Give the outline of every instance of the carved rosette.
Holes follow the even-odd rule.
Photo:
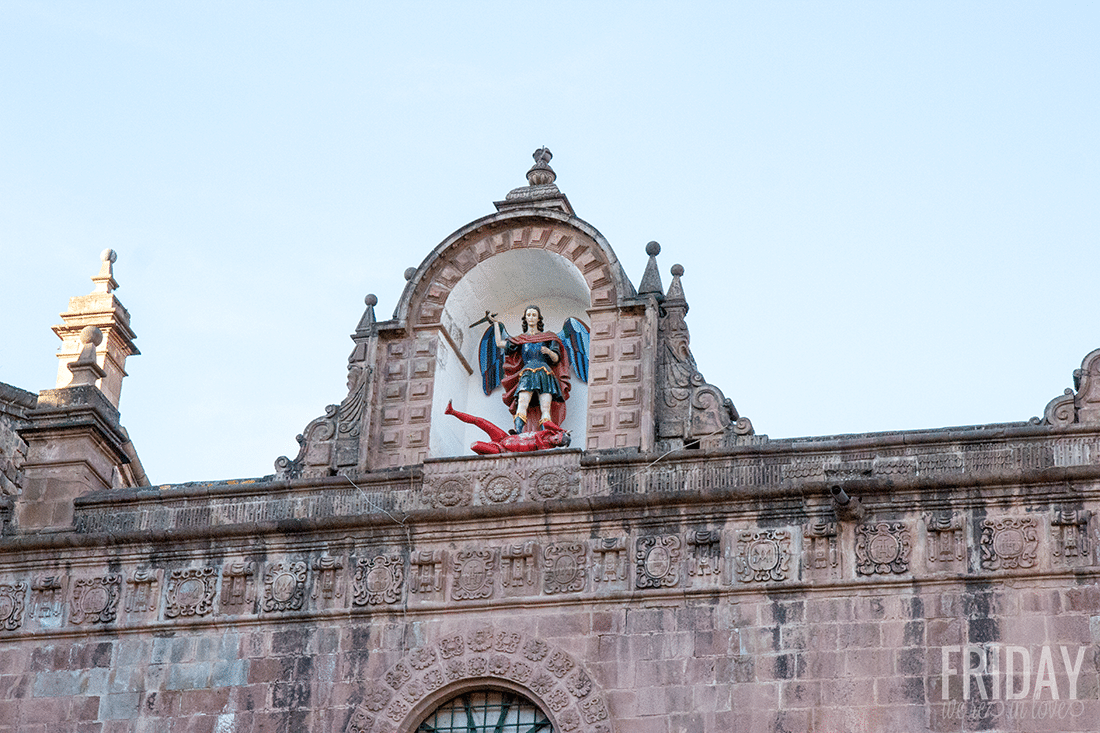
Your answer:
[[[496,569],[496,552],[491,549],[466,549],[456,553],[453,564],[453,577],[451,593],[452,600],[467,600],[493,597],[495,584],[494,579]]]
[[[586,546],[578,541],[570,543],[556,543],[548,545],[543,552],[543,592],[549,594],[580,592],[585,589],[587,576],[586,569]]]
[[[1007,517],[998,519],[983,519],[980,544],[981,552],[981,567],[985,570],[1004,570],[1036,567],[1037,561],[1038,540],[1037,535],[1037,523],[1035,517]]]
[[[146,613],[156,610],[158,591],[160,580],[160,570],[136,569],[127,580],[128,590],[125,607],[127,613]]]
[[[677,535],[657,535],[637,538],[635,557],[636,571],[636,588],[676,587],[679,583],[680,577],[679,567],[682,542]]]
[[[104,576],[85,579],[77,579],[73,585],[70,622],[77,625],[87,622],[93,624],[111,623],[116,619],[121,590],[122,575],[116,574],[109,574]]]
[[[496,678],[524,687],[555,718],[555,729],[568,733],[611,733],[613,729],[607,702],[588,673],[569,655],[536,638],[527,638],[516,632],[484,627],[463,633],[448,635],[438,643],[415,649],[380,675],[381,681],[368,684],[360,706],[350,714],[346,733],[394,733],[412,728],[417,721],[406,720],[413,708],[422,708],[426,698],[435,694],[447,684],[475,680],[480,684],[487,678]]]
[[[404,564],[400,555],[389,554],[358,559],[353,584],[353,604],[357,606],[392,604],[400,602],[404,585]]]
[[[545,501],[563,499],[574,494],[577,482],[575,476],[571,476],[568,470],[558,467],[541,470],[535,473],[530,480],[527,495],[529,499],[537,501]]]
[[[304,606],[306,586],[307,566],[305,562],[284,562],[274,564],[268,567],[264,575],[264,593],[262,607],[265,612],[300,611]]]
[[[904,522],[880,522],[871,524],[861,524],[856,527],[856,572],[864,575],[881,574],[900,574],[908,571],[911,545],[910,531]]]
[[[494,504],[515,502],[520,498],[521,492],[520,482],[515,476],[506,474],[488,474],[482,477],[480,484],[480,494],[483,504]]]
[[[789,530],[763,530],[761,531],[739,531],[738,536],[738,551],[736,565],[736,572],[740,582],[766,582],[783,581],[789,579],[790,544],[791,534]]]
[[[14,631],[22,626],[25,607],[25,601],[28,585],[24,582],[10,584],[0,584],[0,628],[7,631]]]
[[[459,506],[469,506],[472,502],[473,489],[471,478],[465,475],[461,476],[449,476],[425,478],[424,491],[429,504],[434,508],[447,508]]]
[[[179,617],[204,616],[213,612],[218,572],[214,567],[195,568],[171,570],[166,587],[165,617],[170,619]]]

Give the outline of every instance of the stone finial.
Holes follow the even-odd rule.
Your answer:
[[[93,292],[100,293],[110,293],[119,287],[119,286],[113,275],[113,263],[117,261],[117,255],[115,251],[111,249],[104,249],[100,256],[103,264],[98,274],[90,279],[96,284]]]
[[[77,381],[77,373],[69,366],[81,366],[80,379],[86,380],[91,373],[85,368],[89,351],[95,356],[101,374],[97,377],[99,389],[114,408],[118,406],[127,357],[140,353],[133,343],[136,336],[130,327],[130,315],[112,292],[119,287],[113,272],[113,265],[117,260],[117,254],[110,248],[100,254],[101,266],[98,274],[91,278],[96,287],[90,294],[70,298],[68,310],[60,315],[63,323],[52,327],[62,343],[57,355],[59,360],[56,388],[61,388],[83,384]],[[86,327],[95,327],[100,335],[94,344],[84,340]]]
[[[363,315],[356,329],[356,333],[362,333],[369,332],[374,328],[376,321],[374,309],[378,301],[377,296],[373,294],[369,294],[363,299],[366,307]]]
[[[530,185],[532,186],[553,184],[556,179],[556,174],[549,165],[549,161],[553,158],[551,151],[544,146],[534,152],[532,156],[536,162],[526,174]]]
[[[659,243],[655,241],[650,241],[646,247],[646,252],[649,257],[638,291],[638,295],[655,295],[659,301],[665,298],[656,259],[661,250]]]
[[[681,282],[681,278],[684,273],[684,269],[682,265],[678,264],[674,264],[670,270],[673,277],[672,281],[665,296],[665,301],[682,301],[686,311],[686,299]]]
[[[94,386],[98,380],[106,376],[106,372],[96,363],[96,347],[103,342],[103,332],[95,326],[86,326],[80,332],[79,337],[83,346],[76,361],[70,363],[66,366],[72,374],[72,379],[68,386],[72,387],[81,386]]]

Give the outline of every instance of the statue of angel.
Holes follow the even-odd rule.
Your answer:
[[[587,383],[589,335],[587,325],[575,318],[567,318],[560,333],[545,332],[543,318],[539,306],[530,305],[524,311],[521,336],[509,336],[500,321],[487,312],[485,319],[491,323],[482,338],[479,349],[479,357],[484,393],[489,396],[499,384],[504,386],[503,401],[513,416],[516,434],[528,431],[536,421],[540,430],[549,425],[561,425],[565,415],[565,406],[570,390],[570,367],[580,381]]]

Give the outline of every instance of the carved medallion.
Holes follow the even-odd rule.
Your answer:
[[[179,569],[170,571],[166,591],[165,617],[170,618],[207,615],[213,610],[216,591],[217,569],[212,567]]]
[[[530,487],[527,492],[528,498],[537,501],[545,501],[566,498],[572,494],[571,478],[563,468],[550,468],[536,473],[530,482]]]
[[[481,483],[481,494],[487,504],[514,502],[519,498],[521,488],[519,480],[510,475],[499,474],[490,476]]]
[[[0,584],[0,628],[9,631],[15,630],[22,626],[27,588],[27,582],[10,584]]]
[[[303,608],[305,597],[307,567],[305,562],[285,562],[270,565],[264,574],[264,596],[262,606],[264,611],[269,612],[296,611]]]
[[[996,570],[1030,568],[1036,566],[1038,542],[1036,518],[1030,517],[1009,517],[998,519],[986,519],[982,521],[981,549],[981,567],[987,570]]]
[[[72,604],[70,619],[72,624],[93,623],[110,623],[116,619],[121,587],[121,575],[109,574],[104,576],[86,579],[77,579],[73,585]]]
[[[742,531],[738,533],[737,575],[741,582],[758,582],[781,581],[788,579],[789,575],[790,543],[790,530],[763,530],[758,532]]]
[[[543,589],[546,594],[581,592],[586,588],[586,547],[582,542],[556,543],[547,546],[543,553]]]
[[[637,538],[635,558],[637,572],[636,579],[636,587],[643,588],[674,587],[678,585],[680,577],[679,568],[681,541],[679,537],[674,535],[660,535]]]
[[[453,477],[443,479],[436,485],[430,485],[426,486],[429,502],[433,508],[445,508],[470,505],[472,501],[472,490],[469,479],[465,477],[459,478]]]
[[[496,553],[490,549],[469,549],[460,551],[455,555],[453,567],[454,578],[451,591],[452,599],[463,600],[492,597],[494,589],[494,575],[496,564]]]
[[[370,605],[395,604],[401,600],[404,581],[404,568],[401,555],[391,554],[358,559],[353,586],[353,603],[359,606]]]
[[[907,572],[909,568],[910,546],[910,531],[903,522],[880,522],[873,524],[862,524],[856,527],[856,543],[857,573],[866,575],[877,574],[893,574]]]

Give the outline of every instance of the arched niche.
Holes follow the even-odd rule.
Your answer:
[[[462,339],[444,339],[437,346],[430,454],[436,457],[467,455],[471,442],[487,439],[481,430],[444,414],[447,401],[452,401],[456,409],[486,418],[505,428],[513,421],[502,399],[503,391],[499,388],[487,397],[483,392],[478,353],[479,345],[488,324],[481,324],[471,329],[468,325],[483,318],[487,309],[496,314],[510,334],[520,334],[522,316],[527,305],[537,305],[543,314],[546,330],[559,331],[567,318],[576,317],[587,323],[591,297],[587,282],[571,260],[560,254],[542,249],[516,249],[499,253],[475,266],[452,289],[443,306],[442,322],[455,324],[464,331]],[[588,386],[573,376],[563,428],[571,431],[575,445],[584,445]]]

